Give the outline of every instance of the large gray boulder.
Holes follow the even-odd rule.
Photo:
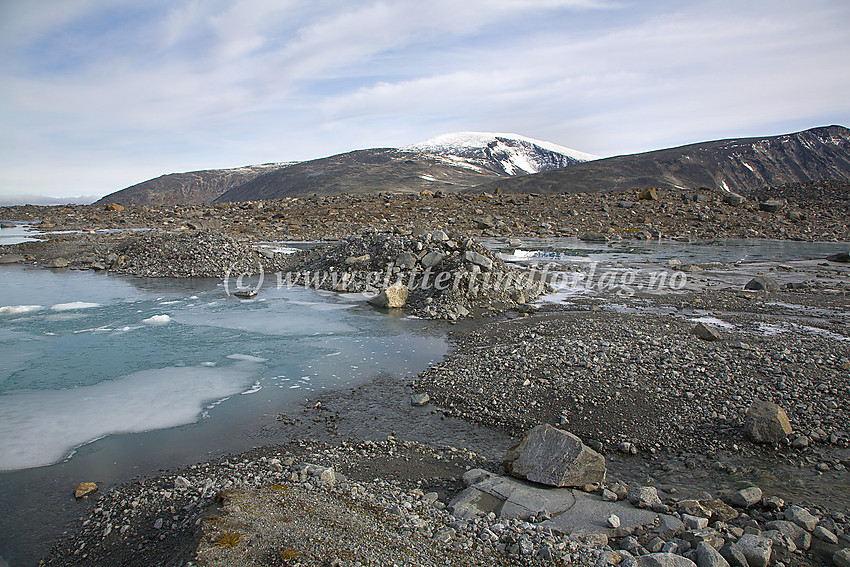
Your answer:
[[[762,536],[751,534],[744,534],[735,545],[738,547],[746,558],[749,567],[768,567],[772,551],[772,541]]]
[[[757,400],[747,410],[744,428],[746,435],[756,443],[779,443],[793,431],[785,411],[774,403],[762,400]]]
[[[528,431],[520,444],[508,450],[504,460],[505,466],[512,476],[530,481],[557,487],[578,487],[603,481],[607,471],[604,457],[583,444],[577,436],[544,423]]]
[[[701,542],[697,545],[696,552],[696,561],[697,567],[730,567],[728,562],[723,557],[717,549],[705,542]]]
[[[642,555],[635,558],[635,567],[696,567],[695,563],[685,557],[672,553],[650,553],[652,554]]]
[[[400,281],[388,287],[377,295],[369,300],[370,304],[383,308],[400,308],[404,306],[408,298],[408,288]]]
[[[768,276],[758,276],[751,279],[744,287],[746,290],[763,291],[767,291],[772,292],[779,291],[779,285],[774,279]]]

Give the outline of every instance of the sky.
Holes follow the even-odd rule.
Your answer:
[[[318,158],[355,149],[404,146],[454,131],[511,132],[603,156],[627,154],[714,139],[782,134],[830,124],[850,125],[850,3],[845,0],[727,0],[686,2],[657,0],[239,0],[0,0],[0,196],[21,194],[54,196],[103,195],[166,173]]]

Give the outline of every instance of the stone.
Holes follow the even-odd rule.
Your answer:
[[[682,520],[688,530],[697,530],[705,528],[708,526],[708,518],[696,516],[694,516],[687,514],[682,514],[681,517]]]
[[[746,558],[749,567],[768,567],[772,551],[772,542],[768,539],[759,535],[749,534],[744,534],[735,545],[738,547]]]
[[[635,506],[641,508],[650,508],[654,505],[662,503],[657,493],[657,489],[653,487],[643,487],[635,486],[630,488],[628,494],[628,500]]]
[[[98,490],[98,488],[96,484],[92,482],[80,482],[76,487],[74,491],[74,495],[76,499],[81,499],[87,497]]]
[[[601,496],[603,501],[610,502],[615,502],[619,500],[617,494],[606,488],[607,489],[603,489]]]
[[[432,251],[424,256],[420,259],[420,263],[424,269],[432,268],[442,262],[445,256],[442,252]]]
[[[586,232],[579,237],[581,241],[594,242],[608,242],[608,237],[604,234],[597,232]]]
[[[818,518],[814,516],[806,509],[796,505],[792,505],[785,509],[785,518],[790,521],[809,532],[813,531],[819,522]]]
[[[619,528],[621,524],[620,519],[616,514],[612,514],[608,517],[607,524],[612,528]]]
[[[713,327],[707,325],[702,322],[698,322],[691,332],[701,339],[709,341],[717,341],[721,339],[719,331]]]
[[[16,228],[17,225],[13,223],[7,222],[0,222],[0,229],[9,229]]]
[[[768,276],[758,276],[751,279],[744,287],[746,290],[774,292],[779,291],[779,285],[774,279]]]
[[[846,263],[850,262],[850,253],[846,252],[841,252],[827,256],[827,261],[835,262],[840,263]]]
[[[477,468],[465,472],[462,476],[463,484],[468,487],[477,484],[494,476],[491,472]]]
[[[833,562],[836,567],[850,567],[850,548],[845,548],[835,552],[832,557]]]
[[[685,528],[684,523],[677,517],[664,514],[660,516],[660,523],[654,528],[653,532],[657,534],[662,538],[666,540],[672,539],[682,533]]]
[[[430,401],[430,396],[426,393],[417,393],[411,395],[410,401],[412,406],[417,407],[421,407],[427,405]]]
[[[177,476],[174,481],[174,487],[177,489],[186,489],[191,488],[192,484],[189,480],[182,476]]]
[[[726,499],[729,504],[743,508],[748,508],[756,504],[762,500],[763,493],[758,487],[752,486],[737,491],[730,494]]]
[[[807,550],[811,546],[812,536],[801,527],[787,520],[778,520],[769,522],[765,526],[766,530],[771,531],[775,531],[792,542],[797,549]]]
[[[744,197],[738,194],[731,192],[727,192],[723,198],[723,202],[731,206],[736,207],[740,205],[744,202]]]
[[[744,427],[745,434],[756,443],[779,443],[793,432],[786,413],[783,409],[774,403],[762,400],[757,400],[747,409]]]
[[[759,209],[763,211],[772,213],[780,210],[785,207],[787,203],[785,199],[771,199],[759,203]]]
[[[395,259],[395,265],[403,269],[409,269],[413,268],[416,264],[418,260],[417,256],[415,254],[408,252],[404,252],[397,255]]]
[[[473,484],[460,493],[447,506],[454,516],[461,519],[471,519],[492,512],[503,518],[535,518],[542,514],[552,517],[572,507],[575,503],[578,494],[584,494],[566,489],[558,489],[544,488],[511,478],[494,475]]]
[[[704,500],[700,500],[699,504],[704,508],[710,512],[710,519],[712,523],[717,522],[728,522],[736,518],[740,515],[738,511],[720,500],[714,499],[708,499]]]
[[[820,525],[815,527],[812,533],[814,537],[820,540],[833,545],[838,545],[838,537],[831,531]]]
[[[336,482],[336,476],[333,468],[308,463],[304,463],[301,467],[300,471],[302,474],[313,478],[321,483],[328,485],[334,485]]]
[[[556,428],[548,424],[542,424],[528,431],[521,443],[507,451],[505,458],[505,466],[512,476],[548,485],[560,487],[569,486],[578,487],[588,484],[602,482],[606,474],[605,458],[582,443],[580,439],[571,433]]]
[[[403,282],[399,281],[391,285],[369,300],[369,303],[380,308],[402,308],[406,303],[409,295],[408,288]]]
[[[659,200],[656,188],[654,187],[647,187],[640,191],[638,198],[641,200],[650,200],[655,201]]]
[[[723,546],[719,551],[722,557],[727,560],[731,567],[749,567],[747,559],[743,553],[742,549],[736,544],[729,543]]]
[[[439,242],[444,242],[450,239],[448,235],[445,231],[441,230],[437,230],[432,233],[432,240]]]
[[[652,553],[645,555],[641,555],[635,558],[635,567],[696,567],[695,563],[683,556],[672,553],[665,553]]]
[[[491,269],[493,263],[491,259],[479,253],[467,249],[463,256],[464,261],[466,261],[478,266],[481,267],[482,270],[487,271]]]
[[[61,257],[57,257],[46,262],[44,265],[47,268],[55,269],[68,267],[69,261],[65,258]]]
[[[368,254],[364,254],[360,256],[351,256],[345,259],[345,265],[361,265],[368,264],[372,257]]]
[[[5,254],[0,256],[0,265],[5,264],[12,264],[22,262],[25,260],[24,256],[17,254]]]
[[[115,203],[110,203],[106,205],[105,209],[106,211],[117,212],[123,211],[125,209],[122,205]]]
[[[729,563],[727,561],[720,553],[717,549],[705,542],[700,542],[696,548],[696,563],[697,567],[729,567]]]

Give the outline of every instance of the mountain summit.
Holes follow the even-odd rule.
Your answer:
[[[438,136],[425,141],[402,148],[403,150],[416,151],[454,158],[461,158],[480,167],[505,175],[518,175],[543,172],[601,158],[597,156],[548,142],[508,133],[470,132],[457,132]]]

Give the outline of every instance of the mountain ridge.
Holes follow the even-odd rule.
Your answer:
[[[521,178],[490,183],[477,187],[475,191],[493,191],[497,189],[512,193],[542,193],[632,191],[649,186],[686,190],[704,187],[726,191],[749,193],[760,187],[832,179],[850,179],[850,129],[839,125],[831,125],[775,136],[725,139],[698,143],[640,153],[606,158],[574,165],[568,168],[541,173]]]

